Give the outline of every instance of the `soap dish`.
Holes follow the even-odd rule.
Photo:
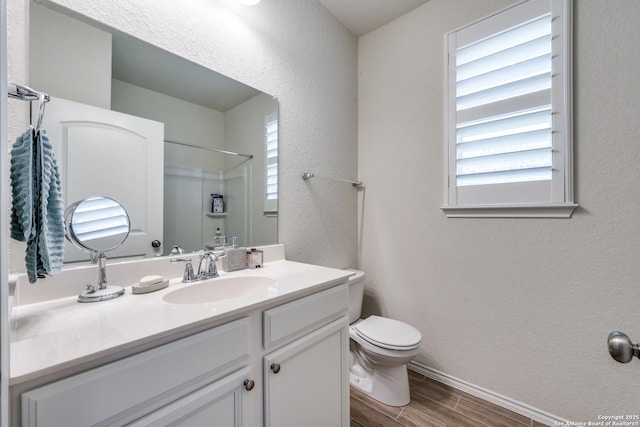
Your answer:
[[[166,288],[169,284],[169,280],[164,281],[153,284],[144,286],[137,284],[132,286],[132,294],[142,294],[157,291]]]

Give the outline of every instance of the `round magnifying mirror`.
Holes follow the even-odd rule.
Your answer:
[[[117,248],[126,240],[130,231],[130,221],[127,211],[116,201],[107,197],[98,196],[85,199],[70,205],[65,212],[66,234],[67,239],[82,250],[97,255],[97,261],[99,269],[98,285],[88,284],[86,290],[77,298],[81,302],[93,302],[111,299],[124,294],[124,288],[117,286],[108,286],[106,275],[106,257],[104,253]]]
[[[66,210],[65,215],[67,230],[67,238],[79,248],[92,253],[103,253],[117,248],[126,240],[130,231],[130,222],[128,214],[124,207],[111,198],[98,196],[85,199],[73,204]]]

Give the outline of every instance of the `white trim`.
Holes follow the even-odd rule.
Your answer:
[[[564,21],[562,22],[564,39],[563,73],[564,79],[563,83],[564,87],[562,94],[568,98],[562,101],[564,113],[563,119],[565,150],[565,154],[564,158],[565,162],[564,168],[565,180],[565,203],[574,203],[574,176],[573,127],[573,0],[564,0],[561,5]],[[552,2],[552,13],[555,13],[559,3]]]
[[[469,383],[416,362],[410,362],[408,368],[413,371],[439,382],[487,401],[509,410],[537,421],[546,425],[568,425],[569,421],[541,410],[522,403],[475,385]]]
[[[445,206],[441,207],[447,218],[476,218],[480,217],[487,218],[571,218],[573,211],[580,205],[570,203],[554,205],[502,205],[454,206]]]
[[[9,265],[8,259],[9,249],[9,215],[4,214],[10,210],[9,199],[9,161],[8,138],[7,85],[8,76],[7,55],[8,46],[7,35],[7,0],[0,0],[0,96],[0,110],[3,114],[0,118],[0,173],[0,209],[3,213],[0,217],[0,269],[0,397],[0,427],[9,427],[9,378],[10,374],[9,337],[9,287],[8,283]]]

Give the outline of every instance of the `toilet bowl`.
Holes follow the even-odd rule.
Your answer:
[[[350,384],[355,388],[377,400],[389,406],[404,406],[410,402],[410,396],[407,369],[406,365],[416,356],[422,338],[420,332],[409,324],[396,320],[373,315],[360,320],[364,287],[364,272],[353,270],[355,274],[349,278],[349,293],[350,323],[349,329],[351,361],[350,368]]]

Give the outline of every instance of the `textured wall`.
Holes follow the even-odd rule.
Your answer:
[[[638,414],[638,395],[632,391],[640,370],[640,361],[625,366],[610,359],[605,342],[610,331],[618,329],[640,341],[639,278],[640,272],[640,228],[638,222],[640,203],[640,120],[640,86],[637,81],[640,64],[640,31],[637,25],[640,2],[595,0],[575,2],[575,161],[576,199],[580,207],[571,219],[446,219],[440,209],[444,196],[443,34],[508,4],[507,0],[432,0],[420,8],[359,40],[359,174],[368,187],[359,205],[361,224],[361,268],[368,274],[369,308],[418,326],[424,338],[417,361],[452,376],[564,418],[595,421],[600,414]]]
[[[356,65],[357,40],[315,0],[266,0],[254,7],[246,7],[229,0],[194,0],[180,3],[149,0],[130,1],[126,0],[56,0],[49,3],[70,9],[123,31],[276,96],[280,106],[280,161],[279,242],[286,244],[287,258],[336,267],[355,267],[357,263],[357,242],[356,193],[351,186],[334,183],[306,182],[301,179],[301,173],[309,170],[321,174],[347,178],[354,178],[356,167],[357,74]],[[16,5],[25,4],[25,0],[10,0]],[[21,55],[20,50],[9,53],[15,57]],[[17,74],[16,79],[24,81],[23,75]]]

